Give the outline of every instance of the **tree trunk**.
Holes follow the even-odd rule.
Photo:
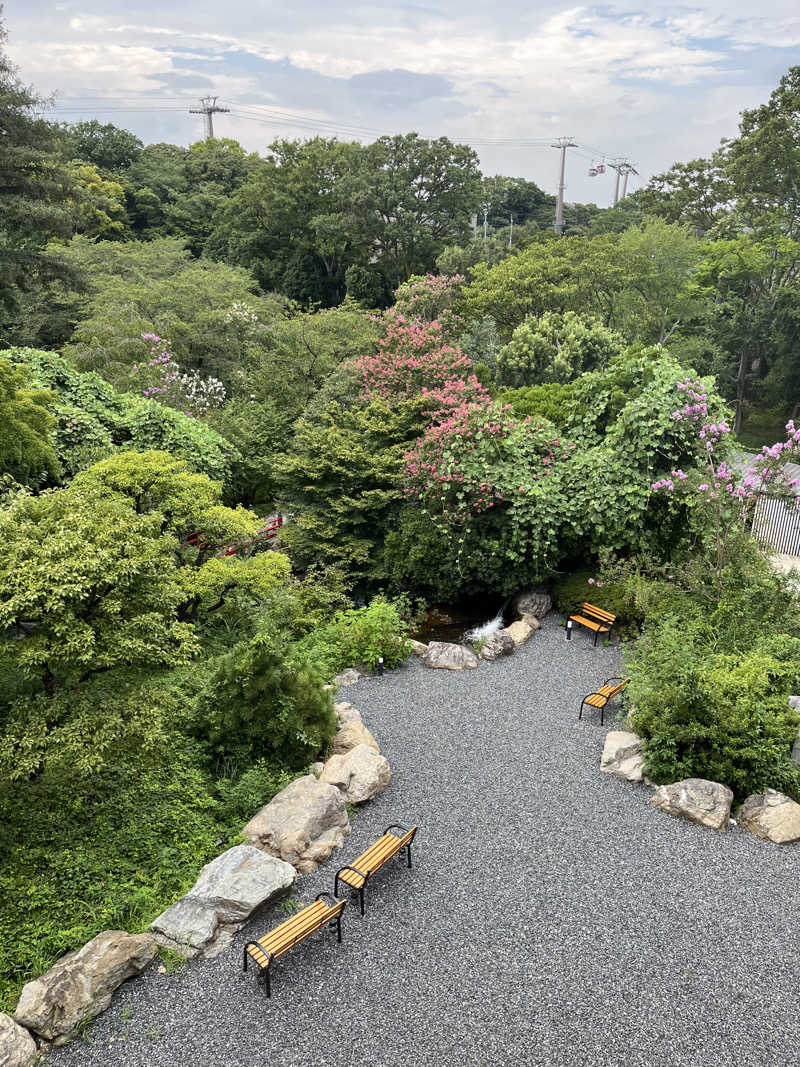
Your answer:
[[[734,421],[734,432],[738,433],[741,428],[743,420],[743,408],[745,396],[747,365],[746,351],[741,352],[737,375],[736,388],[735,416]]]

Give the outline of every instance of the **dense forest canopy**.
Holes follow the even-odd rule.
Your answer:
[[[765,104],[742,113],[739,134],[703,158],[678,163],[612,209],[567,204],[564,236],[553,233],[554,198],[523,177],[483,174],[471,147],[410,132],[365,144],[322,138],[274,142],[257,155],[228,139],[145,145],[130,132],[95,120],[59,126],[5,58],[0,57],[0,667],[0,995],[8,1002],[21,981],[104,926],[145,924],[291,775],[308,766],[330,738],[334,721],[326,683],[338,669],[382,655],[392,667],[412,603],[512,591],[586,567],[608,569],[607,602],[635,625],[654,618],[641,665],[666,693],[707,691],[726,657],[758,666],[796,693],[797,615],[793,601],[743,536],[752,490],[735,482],[730,454],[779,436],[800,405],[800,66],[790,69]],[[774,784],[800,795],[783,749],[796,723],[767,698],[746,701],[742,691],[695,708],[698,722],[720,703],[713,725],[688,731],[680,710],[660,717],[644,685],[638,702],[656,773],[725,773],[738,791]],[[265,523],[276,511],[288,516],[277,551],[264,537]],[[706,657],[700,667],[685,662],[682,623]],[[791,425],[766,461],[794,452],[799,436]],[[743,720],[758,738],[744,756],[734,742]],[[763,597],[770,597],[777,636],[763,633]]]

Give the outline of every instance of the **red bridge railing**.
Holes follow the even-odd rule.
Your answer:
[[[229,542],[216,543],[214,554],[217,557],[225,557],[245,552],[262,542],[271,540],[275,538],[283,524],[283,516],[279,514],[272,518],[251,537],[247,538],[238,538]],[[200,548],[208,548],[213,546],[207,534],[201,531],[195,531],[183,539],[180,544]]]

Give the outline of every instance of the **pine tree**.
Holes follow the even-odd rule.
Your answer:
[[[72,231],[72,210],[70,201],[71,179],[57,152],[59,132],[56,126],[36,114],[42,103],[33,92],[22,84],[15,68],[4,53],[0,50],[0,198],[3,208],[0,218],[0,340],[14,340],[14,327],[20,296],[63,271],[56,257],[47,251],[47,243],[53,237],[69,235]],[[6,31],[0,22],[0,49],[5,42]]]

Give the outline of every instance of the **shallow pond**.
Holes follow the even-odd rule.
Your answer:
[[[511,598],[483,596],[453,604],[432,605],[418,625],[408,636],[425,643],[432,641],[453,642],[460,643],[466,639],[466,635],[496,619],[495,629],[512,621],[510,614]]]

